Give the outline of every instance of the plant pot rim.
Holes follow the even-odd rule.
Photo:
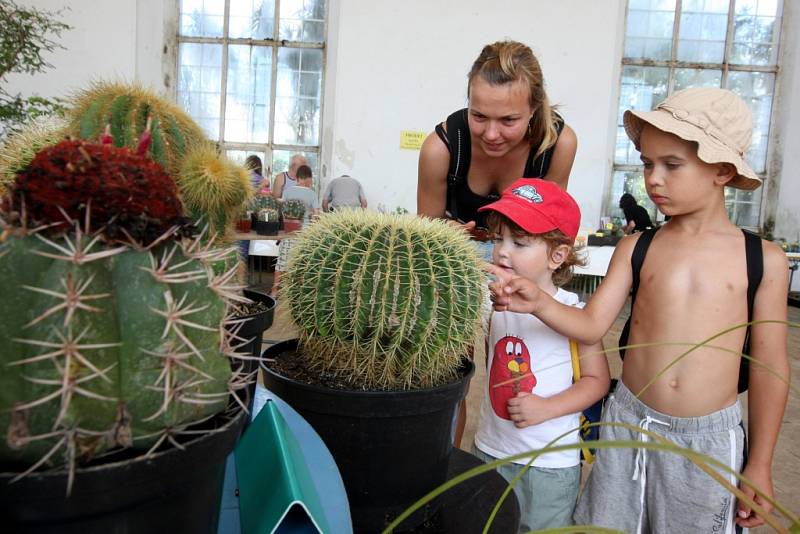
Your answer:
[[[474,361],[464,357],[459,372],[459,378],[441,385],[424,388],[410,389],[382,390],[340,389],[306,383],[283,375],[270,368],[267,364],[265,356],[267,351],[296,350],[299,340],[295,338],[280,342],[267,349],[259,364],[263,372],[271,374],[304,390],[317,393],[327,393],[334,392],[338,395],[363,398],[384,398],[393,397],[398,394],[423,396],[437,392],[460,388],[463,380],[471,378],[475,371]]]
[[[87,467],[79,467],[75,469],[75,478],[85,473],[93,473],[98,471],[112,469],[121,466],[155,461],[171,454],[186,452],[174,446],[168,449],[148,455],[143,451],[140,455],[130,458],[101,463]],[[247,417],[246,413],[238,404],[234,403],[211,418],[226,417],[224,411],[231,409],[235,410],[234,414],[227,416],[228,420],[222,425],[217,428],[208,431],[186,442],[181,444],[185,449],[198,442],[220,433],[224,432],[240,422],[240,418]],[[68,469],[58,468],[44,471],[33,471],[23,478],[59,478],[68,473]],[[7,478],[19,476],[20,472],[0,471],[0,478]]]

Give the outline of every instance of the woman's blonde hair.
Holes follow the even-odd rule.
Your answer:
[[[574,245],[574,241],[557,229],[540,234],[532,234],[528,232],[506,216],[494,211],[490,211],[486,218],[487,228],[494,234],[500,234],[506,226],[514,237],[531,237],[543,240],[547,245],[549,255],[557,247],[564,244],[569,245],[570,251],[562,264],[554,271],[552,278],[553,284],[559,287],[566,285],[572,279],[574,265],[585,266],[587,263],[586,259]]]
[[[527,136],[532,146],[536,147],[536,158],[555,144],[558,136],[553,109],[550,104],[544,86],[544,81],[540,64],[530,48],[525,44],[514,41],[499,41],[485,46],[473,64],[468,76],[468,95],[473,80],[478,76],[492,85],[501,85],[523,79],[529,90],[529,104],[535,111],[529,123]]]

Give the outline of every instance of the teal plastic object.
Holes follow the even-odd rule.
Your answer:
[[[249,426],[237,446],[235,454],[236,474],[239,492],[239,515],[241,532],[246,534],[285,533],[332,533],[329,520],[320,495],[320,486],[331,486],[331,481],[321,484],[321,477],[334,478],[333,485],[342,488],[338,492],[345,501],[335,508],[347,507],[343,485],[334,464],[332,469],[318,469],[330,456],[324,446],[320,449],[309,444],[315,440],[322,442],[316,435],[297,435],[296,425],[290,425],[279,408],[280,400],[270,398]]]

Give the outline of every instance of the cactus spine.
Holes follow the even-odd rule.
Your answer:
[[[369,389],[427,387],[440,384],[454,377],[461,358],[473,341],[479,323],[485,280],[476,253],[464,233],[444,223],[407,215],[392,215],[350,210],[325,216],[302,231],[297,239],[288,268],[282,279],[282,291],[289,301],[293,319],[300,329],[305,355],[310,364],[327,371],[339,372]]]
[[[299,220],[304,218],[306,209],[305,204],[301,200],[297,199],[291,199],[284,202],[284,204],[282,208],[282,212],[285,218],[293,219],[297,219]]]

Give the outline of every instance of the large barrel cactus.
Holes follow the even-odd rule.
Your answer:
[[[2,209],[0,244],[0,376],[0,462],[31,466],[74,466],[116,447],[153,448],[166,441],[175,441],[185,426],[216,414],[228,404],[230,390],[238,386],[228,356],[233,355],[230,336],[224,326],[239,288],[230,285],[233,272],[215,275],[211,264],[230,252],[216,250],[189,237],[194,228],[186,226],[175,184],[158,165],[125,149],[76,141],[65,141],[40,153],[18,178]]]
[[[336,372],[369,389],[417,388],[438,385],[452,379],[474,338],[480,315],[485,277],[473,247],[462,231],[445,223],[406,215],[394,215],[349,210],[324,216],[299,235],[281,283],[283,295],[288,298],[293,319],[301,331],[304,357],[322,370]]]

